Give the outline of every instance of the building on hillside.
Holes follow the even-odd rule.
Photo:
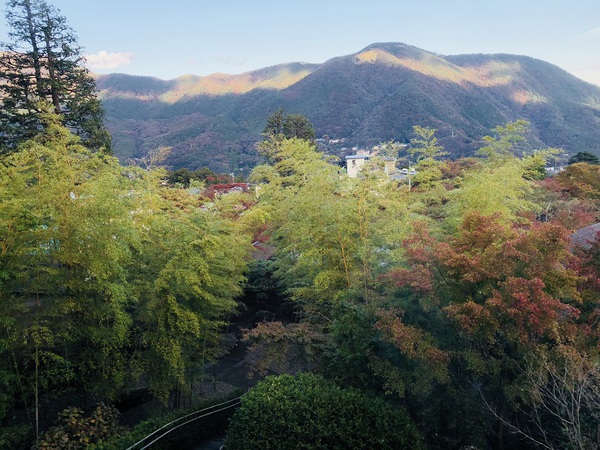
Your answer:
[[[354,178],[358,176],[358,173],[364,165],[366,161],[367,161],[373,156],[369,153],[358,153],[360,154],[349,155],[345,157],[346,163],[346,167],[348,176]]]
[[[372,157],[377,156],[377,152],[370,152],[360,151],[356,154],[345,156],[346,163],[347,175],[354,178],[358,177],[358,173],[364,168],[366,162],[370,160]],[[397,158],[387,157],[383,157],[379,156],[379,162],[383,165],[378,165],[390,179],[397,180],[401,180],[417,173],[415,170],[402,169],[401,172],[396,166]]]
[[[545,170],[546,176],[552,176],[556,175],[565,170],[566,169],[562,166],[548,166],[550,167],[545,167]]]

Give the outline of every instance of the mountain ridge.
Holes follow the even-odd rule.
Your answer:
[[[294,63],[281,64],[237,75],[215,74],[204,77],[189,75],[171,80],[113,74],[98,77],[98,86],[106,111],[107,123],[114,137],[116,154],[123,160],[138,157],[157,146],[173,146],[173,151],[167,163],[173,167],[197,168],[207,166],[214,170],[231,171],[250,167],[258,161],[254,148],[269,115],[282,106],[287,112],[305,114],[314,124],[318,137],[325,136],[345,139],[348,146],[372,145],[391,139],[401,142],[409,142],[413,124],[437,128],[440,141],[455,156],[471,155],[480,144],[481,138],[496,126],[519,119],[529,120],[532,125],[531,142],[533,146],[563,147],[568,151],[600,151],[600,87],[580,80],[562,69],[544,61],[526,56],[505,54],[438,55],[405,43],[373,43],[353,54],[331,58],[322,64]],[[341,155],[344,150],[329,148]]]

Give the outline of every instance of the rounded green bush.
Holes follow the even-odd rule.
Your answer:
[[[250,449],[345,449],[423,449],[420,435],[404,410],[392,406],[381,399],[369,397],[355,390],[341,388],[330,381],[312,374],[301,374],[296,376],[285,375],[274,377],[268,377],[254,388],[244,397],[240,408],[233,417],[225,442],[225,450]]]

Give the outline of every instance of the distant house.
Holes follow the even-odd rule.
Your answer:
[[[413,169],[405,169],[399,170],[396,166],[396,158],[379,156],[379,160],[382,165],[378,165],[391,180],[402,180],[418,173]],[[369,161],[372,157],[377,156],[377,152],[370,153],[370,152],[359,151],[357,154],[349,155],[345,157],[347,173],[349,177],[356,178],[365,165],[366,161]]]
[[[346,167],[348,176],[354,178],[358,176],[358,173],[364,165],[366,161],[368,161],[371,156],[369,152],[365,154],[361,154],[349,155],[345,157],[346,163]]]
[[[545,167],[545,172],[547,176],[552,176],[557,174],[565,170],[564,167],[560,166],[551,166],[549,167]]]

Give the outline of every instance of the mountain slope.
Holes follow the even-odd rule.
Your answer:
[[[408,143],[413,125],[435,127],[441,142],[454,156],[469,155],[479,147],[481,138],[495,126],[519,119],[529,120],[532,124],[531,142],[534,147],[545,146],[562,147],[569,151],[590,151],[598,153],[600,149],[600,88],[582,81],[553,65],[528,57],[512,55],[470,55],[442,56],[400,43],[381,43],[372,45],[352,55],[337,57],[319,65],[298,63],[281,65],[239,75],[187,76],[168,81],[145,77],[110,75],[98,77],[98,83],[117,155],[123,159],[141,156],[150,149],[165,145],[174,147],[168,163],[174,167],[196,168],[206,166],[219,171],[230,171],[254,165],[257,160],[254,148],[269,115],[280,106],[289,112],[304,114],[314,123],[317,135],[346,139],[346,145],[369,145],[392,139]]]

